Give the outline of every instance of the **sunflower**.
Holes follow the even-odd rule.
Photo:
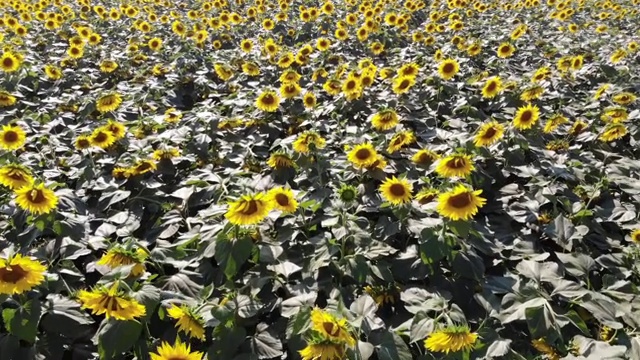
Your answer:
[[[455,221],[460,220],[467,220],[477,214],[479,208],[481,208],[486,203],[486,199],[479,196],[483,191],[470,189],[463,185],[457,185],[455,188],[438,196],[437,212],[441,215]]]
[[[546,79],[547,77],[551,72],[549,68],[545,66],[538,69],[536,71],[533,75],[531,79],[532,82],[537,83]]]
[[[298,204],[297,200],[296,200],[292,190],[288,188],[278,187],[268,190],[267,196],[272,203],[275,209],[288,213],[292,213],[296,211]]]
[[[612,86],[609,84],[603,84],[597,89],[593,97],[594,100],[597,100],[601,98],[604,93]]]
[[[283,83],[280,88],[280,93],[284,99],[291,99],[299,95],[301,91],[301,87],[296,83]]]
[[[295,152],[306,154],[310,151],[312,146],[316,149],[320,149],[324,148],[326,144],[326,140],[320,136],[317,132],[313,131],[305,131],[297,137],[293,144],[293,148]]]
[[[244,39],[243,41],[242,39],[240,46],[243,52],[248,53],[253,49],[253,42],[249,39]]]
[[[274,169],[295,168],[295,164],[291,156],[283,152],[276,152],[271,154],[267,162],[267,165]]]
[[[445,80],[449,80],[453,78],[458,72],[460,67],[458,61],[454,59],[446,59],[441,61],[438,67],[438,72],[439,76]]]
[[[147,44],[149,49],[153,51],[158,51],[161,49],[162,45],[162,39],[158,38],[159,37],[155,37],[151,39],[150,39]]]
[[[551,133],[561,125],[569,122],[567,118],[560,114],[555,114],[548,120],[547,121],[543,129],[543,132],[547,134]]]
[[[435,169],[436,173],[442,177],[450,178],[453,177],[465,177],[471,174],[475,167],[470,155],[462,154],[455,154],[445,157],[439,161]]]
[[[350,151],[347,156],[348,160],[357,168],[366,168],[371,166],[377,159],[378,154],[372,144],[368,143],[363,143],[355,146]]]
[[[398,151],[404,147],[413,143],[417,140],[413,132],[409,130],[404,130],[406,131],[401,131],[395,134],[391,139],[387,148],[387,152],[392,153]]]
[[[303,97],[303,103],[305,107],[310,109],[315,107],[317,102],[315,94],[311,92],[307,92]]]
[[[13,124],[9,125],[3,125],[0,131],[0,148],[7,150],[15,150],[20,148],[25,145],[26,139],[26,134],[24,130],[18,125]]]
[[[21,188],[32,184],[34,180],[29,169],[24,166],[17,164],[10,163],[12,164],[3,165],[0,169],[0,184],[5,186],[12,190],[16,190]]]
[[[0,294],[8,295],[21,294],[32,289],[41,284],[44,280],[44,274],[47,268],[39,262],[31,259],[20,254],[16,254],[5,259],[0,257]]]
[[[162,342],[162,344],[156,349],[156,353],[149,353],[151,360],[202,360],[203,356],[204,356],[202,352],[191,352],[190,345],[183,343],[178,339],[173,346],[166,342]]]
[[[346,358],[346,353],[344,344],[327,341],[314,341],[308,343],[306,347],[299,351],[302,360],[342,360]]]
[[[339,319],[334,315],[328,312],[318,308],[314,308],[311,312],[312,329],[316,331],[323,338],[334,343],[345,344],[348,346],[355,346],[356,341],[348,329],[347,320],[343,318]]]
[[[5,91],[0,90],[0,107],[8,107],[14,105],[16,102],[16,97]]]
[[[412,63],[405,64],[401,66],[397,73],[398,77],[407,76],[411,76],[415,77],[418,75],[420,68],[417,64],[412,62]]]
[[[426,149],[421,149],[412,156],[411,161],[415,164],[424,167],[428,167],[437,160],[438,160],[440,156],[432,150]]]
[[[412,197],[411,193],[412,189],[412,185],[405,179],[398,179],[394,176],[386,179],[381,185],[379,189],[384,199],[390,203],[394,205],[400,205],[404,203],[410,202]]]
[[[584,58],[582,55],[578,55],[571,58],[571,69],[573,70],[577,70],[581,69],[584,63]]]
[[[99,67],[101,72],[106,73],[110,73],[114,71],[118,68],[118,64],[114,61],[110,60],[105,60],[101,62]]]
[[[280,97],[278,95],[275,91],[270,90],[266,90],[261,92],[256,101],[256,107],[261,110],[268,112],[275,112],[278,108],[281,101]]]
[[[391,109],[385,109],[378,112],[371,117],[371,121],[372,125],[376,130],[380,131],[384,131],[389,130],[393,128],[399,124],[398,116],[395,110]]]
[[[552,346],[547,343],[544,338],[540,338],[532,341],[531,343],[534,348],[539,352],[544,355],[546,359],[551,360],[559,360],[561,357]]]
[[[316,48],[320,51],[328,51],[331,45],[331,41],[328,39],[323,37],[316,39]]]
[[[616,103],[620,105],[625,106],[630,104],[636,101],[637,97],[633,94],[629,92],[622,92],[622,93],[615,94],[612,100]]]
[[[424,188],[418,192],[415,197],[419,204],[424,205],[429,203],[436,199],[439,194],[439,190],[432,188]]]
[[[415,83],[416,82],[415,77],[411,76],[397,76],[394,80],[392,89],[394,93],[399,95],[402,94],[407,93]]]
[[[80,135],[76,138],[75,143],[75,148],[79,150],[90,148],[91,144],[90,136],[84,135]]]
[[[359,98],[362,94],[363,89],[360,83],[359,79],[352,75],[351,75],[341,84],[341,89],[344,94],[349,101]]]
[[[49,79],[54,80],[58,80],[62,78],[62,73],[61,69],[53,65],[47,64],[49,65],[45,65],[44,70],[45,74]]]
[[[614,141],[623,137],[628,133],[628,129],[624,124],[618,123],[609,123],[605,128],[604,132],[600,135],[599,139],[603,141],[608,142]]]
[[[640,244],[640,229],[635,229],[630,235],[631,240],[635,243],[638,244]]]
[[[116,93],[104,95],[99,98],[96,103],[96,108],[99,112],[103,113],[110,112],[114,111],[118,109],[122,102],[122,98],[119,94]]]
[[[482,90],[482,96],[485,98],[493,98],[499,94],[502,90],[502,83],[501,79],[497,76],[496,76],[489,78],[485,83]]]
[[[572,126],[569,132],[570,135],[575,136],[576,136],[586,129],[589,125],[585,122],[580,120],[576,120]]]
[[[500,58],[507,58],[512,56],[515,51],[516,50],[514,46],[509,43],[504,43],[500,44],[497,50],[497,56]]]
[[[152,157],[153,159],[158,161],[165,160],[169,160],[173,158],[177,157],[180,155],[180,151],[176,148],[166,148],[164,149],[158,149],[153,152]]]
[[[469,328],[465,326],[451,326],[444,329],[432,332],[424,343],[426,349],[433,352],[443,352],[445,353],[463,351],[467,352],[473,349],[479,334],[470,332]]]
[[[301,78],[301,75],[296,72],[295,70],[291,69],[286,69],[282,74],[279,79],[282,83],[298,83]]]
[[[11,73],[17,71],[20,67],[22,62],[21,58],[17,55],[9,51],[4,52],[0,58],[0,70],[1,70],[7,73]]]
[[[477,133],[474,138],[474,142],[475,146],[480,147],[485,146],[489,146],[493,144],[499,140],[503,136],[504,132],[504,128],[501,124],[496,121],[490,121],[480,126]]]
[[[242,65],[242,71],[247,75],[252,76],[256,76],[260,74],[260,69],[258,65],[252,62],[244,62]]]
[[[167,313],[170,318],[177,320],[176,327],[181,331],[191,337],[205,341],[205,337],[204,322],[202,317],[192,308],[185,305],[179,306],[172,304],[170,308],[167,309]]]
[[[145,266],[144,262],[147,256],[146,252],[139,248],[136,250],[128,249],[120,245],[116,245],[107,251],[95,264],[106,266],[112,269],[117,268],[122,266],[133,265],[130,273],[132,276],[137,277],[141,275],[145,272]]]
[[[538,99],[541,97],[544,92],[545,89],[541,86],[537,85],[535,85],[525,89],[520,96],[520,100],[527,101],[527,102]]]
[[[624,122],[628,120],[629,115],[627,111],[624,107],[610,107],[605,109],[603,114],[601,115],[600,119],[605,122],[616,123],[620,123]]]
[[[214,65],[214,69],[216,73],[216,74],[221,80],[226,81],[227,81],[234,76],[234,73],[232,69],[226,65],[221,63],[217,63]]]
[[[518,109],[513,120],[513,123],[516,128],[520,130],[524,130],[532,128],[534,124],[538,121],[540,112],[539,108],[535,105],[529,105],[518,108]]]
[[[157,166],[155,162],[151,160],[138,160],[131,168],[130,170],[132,175],[140,175],[153,171],[157,169]]]
[[[116,140],[122,139],[126,134],[126,127],[122,124],[118,122],[110,119],[104,127],[106,129],[110,131]]]
[[[58,202],[58,198],[53,191],[45,187],[43,183],[38,184],[32,183],[15,190],[16,198],[16,202],[19,207],[36,215],[47,214],[56,209]]]
[[[103,149],[107,149],[116,142],[116,138],[114,137],[112,132],[107,128],[103,126],[95,129],[92,133],[89,139],[92,146],[99,147]]]
[[[117,320],[130,320],[145,315],[146,311],[145,306],[129,296],[122,291],[119,291],[119,282],[115,282],[109,289],[103,286],[98,286],[90,291],[84,290],[79,291],[77,297],[78,301],[82,304],[82,309],[90,309],[93,314],[98,315],[105,314],[106,318],[113,318]]]
[[[259,223],[267,216],[269,212],[274,206],[273,200],[264,193],[258,193],[251,195],[243,195],[237,200],[229,203],[229,208],[225,215],[225,216],[233,225],[251,225]]]

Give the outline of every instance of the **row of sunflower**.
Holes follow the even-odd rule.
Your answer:
[[[640,228],[637,223],[637,135],[638,0],[421,1],[417,0],[276,1],[258,0],[172,2],[161,0],[105,1],[11,0],[0,3],[0,148],[1,220],[0,293],[2,316],[0,335],[17,359],[28,349],[53,357],[52,343],[62,344],[59,357],[181,359],[257,357],[261,359],[289,357],[307,360],[534,357],[586,356],[632,358],[640,338],[636,316]],[[85,333],[62,327],[52,332],[48,322],[62,314]]]

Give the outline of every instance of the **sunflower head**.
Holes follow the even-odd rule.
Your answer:
[[[225,216],[233,225],[252,225],[261,222],[275,206],[272,198],[263,193],[256,193],[258,194],[244,195],[237,200],[229,203],[229,208]]]
[[[11,163],[6,165],[5,165],[0,168],[0,184],[1,184],[13,190],[19,189],[25,186],[31,185],[34,181],[30,170],[26,167],[19,164]]]
[[[442,193],[438,197],[437,211],[443,216],[455,221],[460,220],[468,220],[478,212],[478,209],[483,207],[487,200],[479,196],[482,192],[482,190],[472,190],[463,185],[457,185],[456,187],[446,192]]]
[[[7,150],[15,150],[19,149],[25,145],[26,139],[26,134],[24,130],[19,125],[13,124],[8,125],[3,125],[0,131],[0,148]]]
[[[384,199],[390,203],[394,205],[399,205],[410,202],[412,197],[412,185],[405,179],[398,179],[394,176],[386,179],[381,185],[380,190],[381,194]]]
[[[470,331],[468,327],[464,326],[450,326],[446,328],[432,332],[426,340],[425,339],[424,345],[427,350],[435,352],[443,352],[447,354],[450,352],[466,351],[467,352],[474,348],[479,335]]]

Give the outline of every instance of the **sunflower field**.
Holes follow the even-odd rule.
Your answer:
[[[0,0],[0,360],[117,360],[259,360],[606,359],[640,360],[640,99],[640,0]]]

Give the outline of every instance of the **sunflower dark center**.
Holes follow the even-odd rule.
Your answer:
[[[532,120],[533,116],[532,112],[529,110],[525,110],[521,115],[521,121],[526,123]]]
[[[25,269],[18,265],[9,266],[4,268],[0,268],[0,280],[5,283],[11,283],[15,284],[22,279],[25,278],[28,273]]]
[[[355,88],[356,88],[356,82],[352,80],[351,80],[347,82],[346,87],[347,89],[351,90]]]
[[[483,138],[488,139],[492,138],[496,135],[497,131],[494,127],[488,127],[490,128],[486,129],[482,137]]]
[[[504,46],[500,48],[500,52],[505,54],[509,53],[510,49],[508,46]]]
[[[400,89],[404,89],[409,87],[410,83],[410,81],[406,79],[405,79],[400,83],[399,87]]]
[[[108,135],[104,132],[100,131],[101,132],[98,132],[94,138],[94,142],[95,141],[99,143],[104,142],[108,139]]]
[[[450,63],[446,63],[443,67],[443,72],[445,73],[449,73],[453,72],[455,68],[453,64]]]
[[[5,142],[10,143],[12,143],[18,141],[19,137],[18,133],[12,130],[8,130],[7,132],[6,130],[3,137]]]
[[[276,194],[275,199],[277,203],[281,206],[288,206],[289,204],[289,199],[287,195],[279,193],[280,194]]]
[[[265,94],[262,100],[263,103],[267,105],[271,105],[275,103],[275,99],[273,95],[269,94]]]
[[[136,167],[136,170],[140,172],[143,172],[152,168],[151,164],[148,162],[144,162],[142,163]]]
[[[389,188],[390,193],[393,195],[397,197],[401,197],[405,195],[406,193],[405,187],[401,184],[392,184]]]
[[[448,201],[448,204],[455,208],[460,209],[464,208],[468,206],[472,203],[472,198],[470,193],[466,192],[450,197]]]
[[[9,57],[7,57],[3,59],[3,65],[6,69],[7,68],[13,67],[14,63],[13,59]]]
[[[340,328],[335,324],[331,322],[323,322],[323,327],[326,332],[330,335],[336,337],[334,336],[338,336],[340,332]]]
[[[32,190],[29,195],[29,199],[32,203],[37,204],[38,204],[42,203],[46,201],[46,199],[42,191],[35,189],[37,190]]]
[[[370,158],[371,156],[371,152],[369,149],[363,148],[357,151],[355,155],[359,160],[366,160]]]
[[[25,179],[25,174],[23,173],[19,170],[11,170],[7,175],[7,177],[11,178],[12,180],[19,181],[24,181]]]
[[[446,165],[448,168],[455,169],[459,169],[463,168],[467,166],[467,161],[463,158],[458,157],[454,157],[454,158],[447,161]]]
[[[426,204],[430,202],[434,199],[436,195],[434,194],[425,194],[425,195],[420,197],[418,201],[421,204]]]
[[[486,88],[488,92],[493,92],[497,87],[497,83],[495,81],[491,81],[487,86],[487,88]]]
[[[306,97],[305,100],[306,103],[309,104],[313,104],[315,100],[313,97]]]
[[[258,202],[255,200],[249,200],[249,201],[245,203],[244,209],[240,212],[244,215],[249,216],[254,214],[258,212]]]

